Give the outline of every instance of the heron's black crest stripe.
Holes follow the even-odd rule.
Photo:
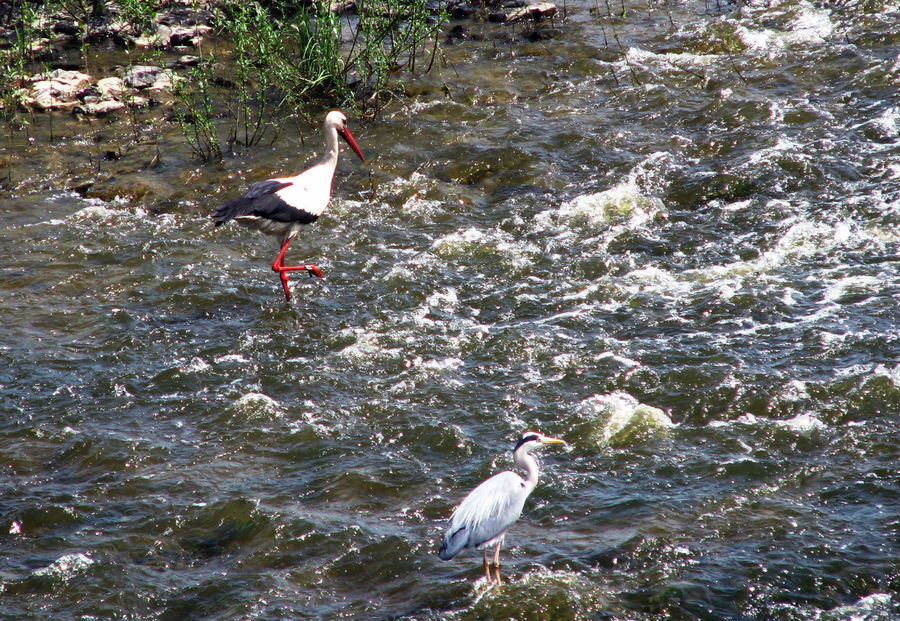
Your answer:
[[[539,439],[539,436],[535,434],[530,434],[525,436],[524,436],[518,441],[513,450],[513,454],[524,444],[531,441],[535,441]]]

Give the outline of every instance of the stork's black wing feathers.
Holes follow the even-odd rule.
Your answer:
[[[211,215],[217,226],[225,223],[232,219],[243,216],[257,216],[280,222],[296,222],[300,224],[310,224],[316,220],[317,216],[291,206],[278,197],[275,193],[284,188],[290,186],[291,182],[276,180],[265,180],[251,185],[247,192],[240,197],[227,201],[215,209]]]
[[[269,179],[252,184],[241,198],[250,199],[256,199],[268,194],[272,194],[288,186],[292,185],[293,182],[275,179]]]
[[[316,221],[318,216],[293,206],[289,204],[274,194],[269,194],[253,201],[253,207],[250,214],[278,222],[295,223],[306,225]]]

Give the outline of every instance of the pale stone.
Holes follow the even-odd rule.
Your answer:
[[[156,66],[140,65],[135,65],[127,69],[124,74],[123,78],[125,85],[131,88],[147,88],[153,86],[163,72],[162,68]]]
[[[87,73],[58,69],[53,71],[33,76],[28,80],[33,83],[30,88],[23,91],[23,102],[26,106],[40,110],[71,109],[78,105],[77,97],[86,87],[90,86],[92,79]]]
[[[533,4],[523,7],[515,9],[506,14],[506,21],[511,22],[529,18],[536,21],[551,17],[556,14],[557,8],[554,4],[547,2],[542,2],[537,4]]]
[[[88,102],[76,107],[73,111],[92,116],[102,116],[125,108],[125,104],[117,100],[102,100],[104,101]]]
[[[118,77],[109,77],[98,80],[96,86],[97,88],[105,98],[112,98],[123,94],[126,90],[124,81]]]

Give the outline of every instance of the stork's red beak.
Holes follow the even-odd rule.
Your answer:
[[[338,133],[347,143],[360,159],[364,164],[365,159],[352,134],[349,129],[338,129]]]

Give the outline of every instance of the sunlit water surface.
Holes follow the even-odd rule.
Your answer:
[[[540,28],[465,23],[472,38],[444,45],[444,60],[376,123],[350,122],[369,163],[343,155],[330,212],[294,243],[287,258],[319,263],[327,278],[292,277],[294,302],[286,303],[270,268],[276,242],[235,226],[213,228],[210,209],[258,179],[297,172],[319,147],[318,127],[204,167],[193,162],[176,129],[98,121],[88,126],[56,116],[52,145],[42,125],[4,140],[5,189],[0,198],[0,468],[0,619],[655,618],[898,619],[900,576],[900,356],[898,251],[900,215],[900,15],[896,2],[595,3],[568,0],[565,17]],[[475,552],[442,563],[435,554],[448,515],[470,488],[510,463],[512,443],[526,428],[564,437],[568,448],[543,451],[543,478],[507,539],[502,588],[486,588]],[[150,141],[112,164],[98,157],[122,132],[147,131]]]

